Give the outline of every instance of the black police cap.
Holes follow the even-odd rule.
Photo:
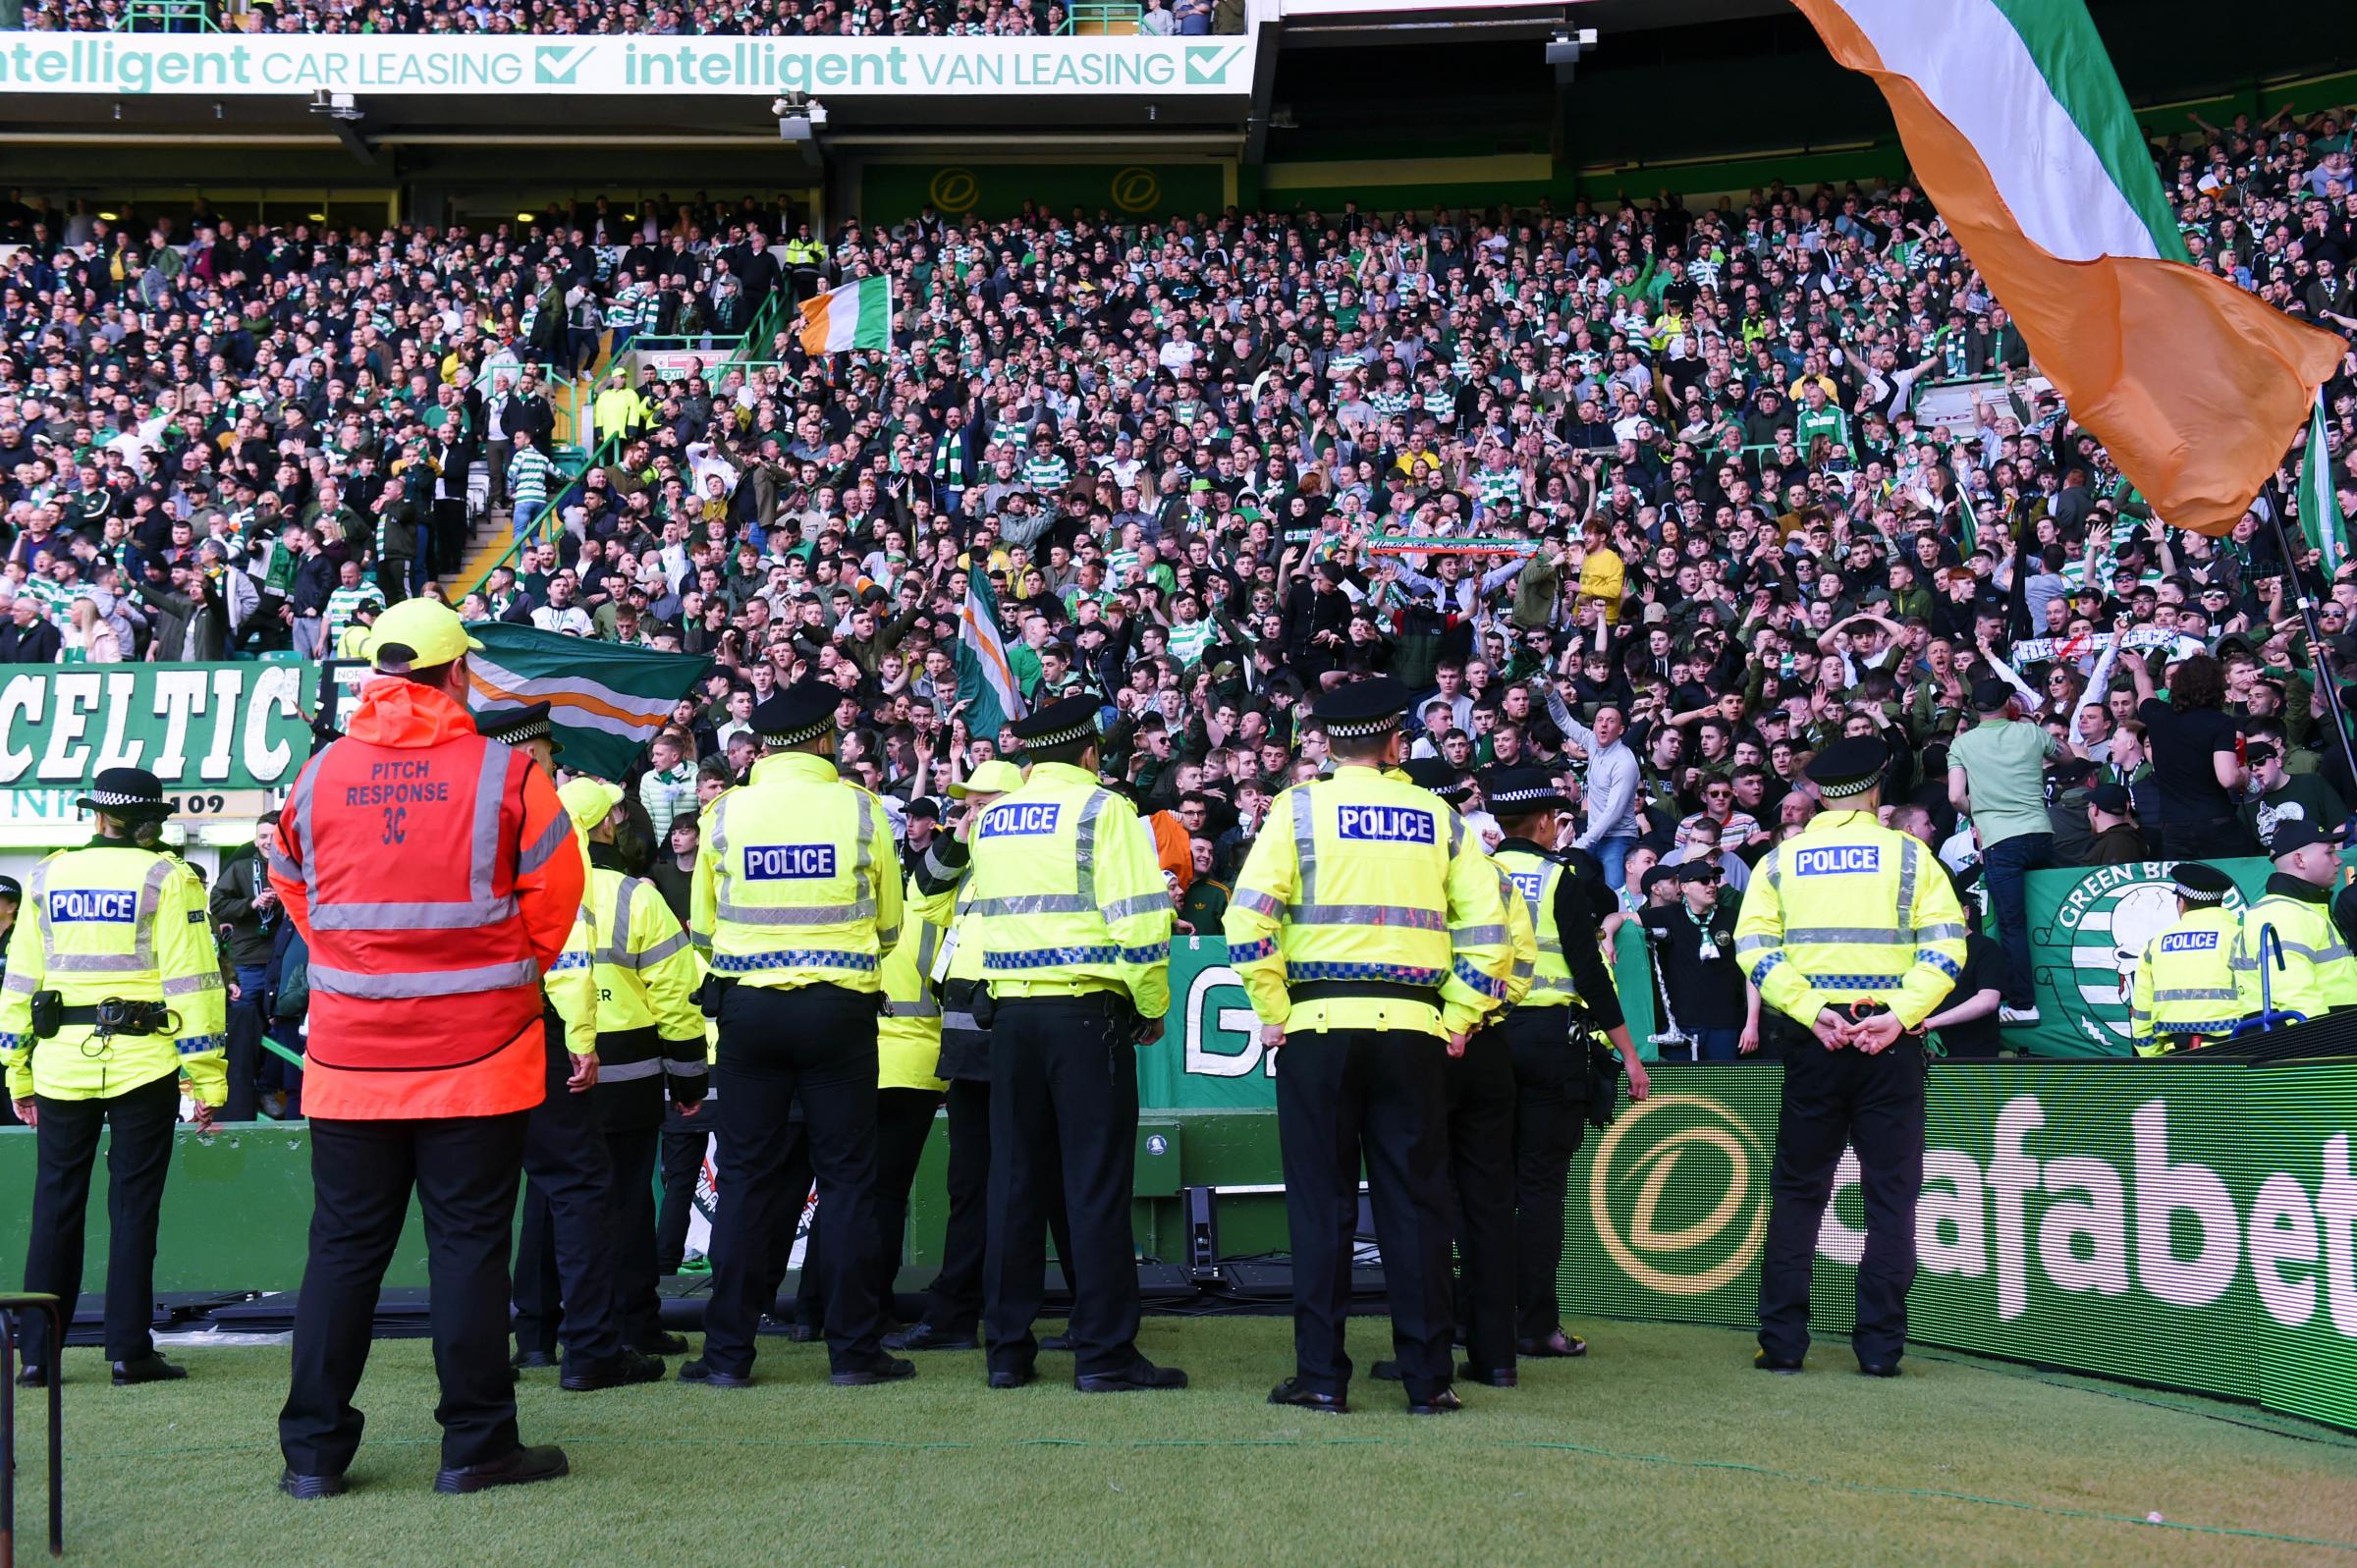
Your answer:
[[[1472,789],[1471,782],[1463,772],[1444,759],[1436,758],[1413,758],[1406,761],[1403,769],[1409,782],[1453,805],[1468,799]]]
[[[802,744],[833,730],[836,710],[844,694],[838,686],[813,678],[804,678],[755,706],[747,720],[764,746],[780,748]]]
[[[2278,859],[2314,844],[2330,844],[2333,842],[2332,836],[2305,818],[2279,819],[2266,838],[2266,849],[2269,857]]]
[[[127,820],[169,817],[173,809],[165,799],[159,777],[145,769],[125,767],[102,770],[93,780],[88,794],[76,800],[76,808]]]
[[[2220,904],[2233,886],[2230,876],[2216,867],[2202,862],[2183,862],[2174,867],[2174,886],[2177,896],[2187,902],[2197,904]]]
[[[1818,786],[1820,794],[1829,800],[1844,798],[1867,792],[1878,784],[1889,759],[1885,743],[1872,735],[1843,738],[1829,745],[1812,760],[1805,773]]]
[[[1099,703],[1093,696],[1076,695],[1064,698],[1037,710],[1011,726],[1016,741],[1025,748],[1061,746],[1097,738]]]
[[[1568,804],[1548,769],[1537,767],[1493,768],[1482,775],[1483,797],[1495,814],[1505,817],[1520,817],[1544,811],[1562,809]]]
[[[1398,728],[1412,696],[1402,683],[1391,676],[1378,676],[1321,692],[1315,701],[1316,719],[1330,738],[1358,739],[1378,736]]]
[[[487,738],[511,745],[518,745],[534,740],[548,740],[553,753],[561,751],[563,746],[555,739],[550,701],[543,700],[525,706],[484,711],[473,716],[477,732]]]

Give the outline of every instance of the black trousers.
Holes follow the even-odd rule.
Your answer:
[[[618,1329],[626,1346],[643,1349],[663,1333],[656,1258],[655,1173],[661,1127],[643,1125],[643,1118],[633,1115],[606,1125],[605,1139],[613,1175],[613,1190],[609,1213],[609,1233]]]
[[[515,1271],[515,1333],[520,1349],[553,1355],[561,1339],[568,1369],[592,1366],[618,1359],[624,1347],[616,1308],[615,1262],[611,1244],[613,1173],[593,1092],[575,1094],[567,1086],[571,1060],[559,1022],[546,1021],[547,1098],[529,1114],[523,1160],[526,1182]]]
[[[875,997],[831,985],[774,989],[732,986],[722,1011],[715,1076],[719,1097],[719,1208],[713,1242],[713,1286],[705,1323],[705,1359],[717,1371],[740,1375],[750,1372],[757,1323],[775,1284],[772,1259],[781,1225],[789,1226],[802,1195],[782,1189],[794,1138],[787,1112],[799,1100],[822,1212],[831,1215],[819,1259],[831,1364],[834,1372],[863,1371],[881,1355],[871,1249],[875,1232],[877,1049]]]
[[[904,1254],[911,1189],[922,1155],[944,1097],[939,1091],[889,1087],[878,1092],[878,1172],[875,1211],[875,1282],[881,1309],[889,1316],[901,1259]]]
[[[36,1170],[24,1286],[27,1292],[56,1294],[70,1322],[81,1287],[84,1262],[86,1207],[101,1130],[107,1130],[109,1251],[104,1315],[105,1351],[109,1362],[137,1361],[151,1355],[154,1265],[161,1204],[172,1153],[179,1099],[177,1074],[168,1074],[118,1095],[99,1099],[56,1099],[37,1095]],[[55,1369],[44,1318],[22,1314],[24,1363]]]
[[[462,498],[434,501],[432,512],[429,559],[435,573],[456,572],[462,568],[469,532],[466,500]]]
[[[977,1328],[984,1302],[984,1276],[989,1231],[988,1189],[991,1165],[990,1084],[983,1079],[953,1079],[947,1092],[949,1150],[947,1184],[949,1207],[940,1271],[929,1286],[923,1321],[955,1336]],[[1058,1259],[1069,1263],[1073,1254],[1059,1158],[1055,1175],[1044,1183],[1048,1194],[1047,1223]]]
[[[1585,1138],[1587,1098],[1586,1043],[1568,1038],[1564,1008],[1516,1009],[1500,1025],[1509,1049],[1516,1088],[1512,1139],[1514,1165],[1517,1338],[1543,1339],[1562,1327],[1558,1283],[1564,1238],[1569,1163]]]
[[[1138,1097],[1132,1015],[1124,999],[1103,995],[1064,999],[1000,1000],[991,1044],[990,1141],[984,1317],[992,1371],[1025,1371],[1038,1352],[1031,1328],[1043,1303],[1047,1219],[1059,1187],[1069,1218],[1071,1247],[1064,1262],[1074,1292],[1069,1325],[1078,1376],[1119,1374],[1138,1360],[1134,1342],[1140,1316],[1131,1216]]]
[[[520,1447],[514,1385],[505,1353],[510,1281],[508,1259],[528,1112],[490,1117],[382,1121],[311,1120],[314,1200],[308,1258],[295,1320],[290,1391],[279,1422],[286,1464],[301,1475],[341,1475],[359,1445],[364,1417],[350,1403],[364,1372],[382,1280],[404,1225],[413,1187],[421,1208],[428,1246],[431,1328],[441,1398],[435,1414],[443,1428],[442,1464],[456,1468],[498,1459]]]
[[[1387,1281],[1395,1348],[1410,1397],[1425,1399],[1453,1381],[1443,1074],[1444,1045],[1431,1035],[1405,1031],[1334,1030],[1288,1035],[1277,1076],[1280,1142],[1293,1259],[1296,1376],[1312,1391],[1343,1395],[1353,1368],[1344,1348],[1361,1158],[1365,1160]]]
[[[1857,1279],[1857,1315],[1852,1343],[1861,1362],[1895,1362],[1904,1349],[1906,1327],[1905,1298],[1917,1269],[1916,1215],[1924,1162],[1926,1056],[1919,1042],[1903,1039],[1880,1055],[1829,1049],[1794,1026],[1780,1029],[1784,1075],[1760,1291],[1760,1343],[1772,1358],[1799,1359],[1809,1346],[1808,1320],[1812,1264],[1837,1162],[1845,1144],[1855,1148],[1860,1162],[1867,1237]]]
[[[1453,1190],[1456,1265],[1453,1318],[1465,1340],[1470,1366],[1483,1373],[1512,1371],[1515,1363],[1516,1267],[1514,1130],[1518,1099],[1510,1050],[1503,1032],[1495,1027],[1475,1031],[1462,1057],[1443,1057],[1446,1113],[1447,1178]]]
[[[660,1139],[661,1199],[656,1230],[657,1274],[677,1274],[684,1261],[695,1191],[717,1117],[716,1102],[711,1103],[694,1117],[684,1116],[676,1105],[667,1105]]]

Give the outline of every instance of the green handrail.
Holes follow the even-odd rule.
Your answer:
[[[115,26],[116,30],[132,31],[154,30],[221,31],[211,13],[209,0],[130,0],[122,18]],[[174,25],[194,23],[193,28]]]
[[[740,339],[727,359],[706,371],[707,379],[716,379],[738,364],[751,362],[746,351],[756,344],[765,352],[790,302],[786,290],[775,291]],[[621,440],[619,434],[597,444],[583,464],[551,496],[540,516],[551,531],[562,523],[562,509],[574,497],[587,472],[621,457]],[[537,528],[531,533],[515,532],[506,551],[488,567],[466,592],[483,591],[491,573],[503,567],[512,567],[526,545],[536,542]],[[632,343],[633,352],[638,347],[637,340]],[[593,404],[582,412],[590,413]]]

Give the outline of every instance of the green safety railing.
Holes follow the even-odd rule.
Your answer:
[[[507,549],[487,567],[466,591],[482,591],[491,574],[503,567],[513,567],[524,549],[562,526],[563,509],[578,495],[587,472],[619,458],[622,444],[618,434],[598,442],[548,502],[530,531],[514,531]],[[735,367],[772,362],[750,358],[753,352],[766,353],[787,312],[794,307],[786,291],[775,291],[725,359],[705,372],[707,380],[716,380]],[[593,419],[593,400],[582,401],[577,419]],[[677,341],[684,346],[701,348],[702,335]],[[629,351],[641,351],[649,340],[633,339]]]
[[[1133,33],[1137,31],[1143,6],[1136,0],[1067,0],[1067,17],[1059,30],[1059,35]]]
[[[132,31],[221,31],[212,14],[210,0],[131,0],[116,29]]]

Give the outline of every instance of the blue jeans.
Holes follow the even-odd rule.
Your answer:
[[[1593,845],[1592,851],[1601,866],[1606,887],[1617,892],[1620,887],[1624,874],[1627,855],[1639,840],[1634,837],[1619,836],[1602,838]]]
[[[544,499],[536,501],[518,500],[515,504],[513,514],[513,533],[519,540],[529,536],[536,521],[549,505]]]
[[[2026,918],[2026,875],[2052,863],[2053,834],[2030,834],[2011,837],[1983,847],[1982,860],[2007,966],[2001,1000],[2007,1008],[2033,1007],[2036,1000]]]
[[[1697,1029],[1692,1031],[1696,1041],[1696,1059],[1705,1062],[1736,1062],[1739,1058],[1740,1028],[1719,1028],[1715,1029]]]

